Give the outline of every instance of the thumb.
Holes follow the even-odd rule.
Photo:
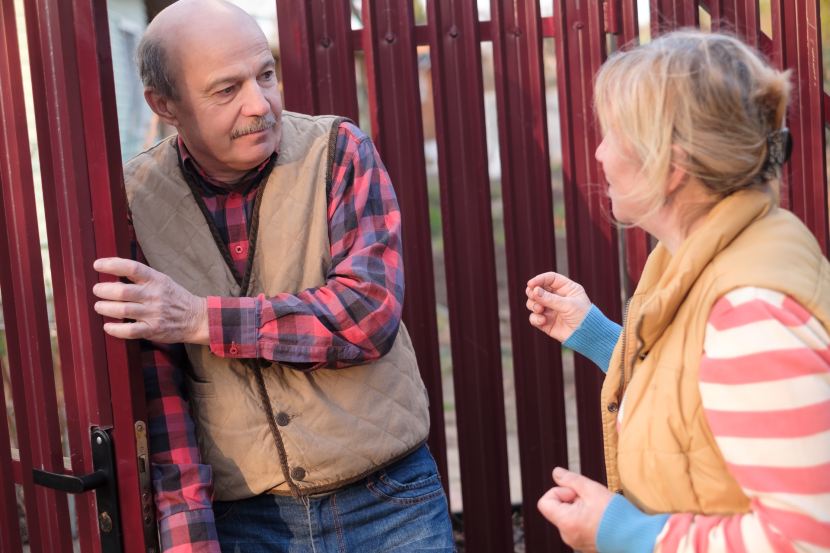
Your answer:
[[[586,485],[590,481],[585,477],[577,473],[573,472],[561,467],[556,467],[553,472],[553,478],[557,485],[569,488],[575,491],[577,495],[582,495]]]

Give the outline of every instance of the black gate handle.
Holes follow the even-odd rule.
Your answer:
[[[102,553],[119,553],[123,551],[114,454],[114,450],[109,428],[91,427],[91,443],[92,461],[94,472],[80,476],[60,474],[33,468],[33,480],[35,484],[63,492],[77,494],[94,490],[98,514],[99,532]]]
[[[92,473],[78,477],[69,475],[58,474],[38,469],[33,469],[33,479],[35,484],[68,493],[77,494],[93,490],[105,486],[108,480],[107,473],[103,470],[97,470]]]

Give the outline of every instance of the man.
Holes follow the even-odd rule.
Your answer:
[[[125,183],[141,262],[115,258],[96,260],[95,270],[130,280],[96,284],[96,312],[126,322],[106,322],[106,332],[127,339],[142,339],[155,490],[162,545],[165,551],[272,551],[408,551],[453,549],[447,506],[434,461],[425,446],[429,425],[426,396],[410,342],[400,319],[403,290],[399,211],[389,178],[370,140],[348,121],[283,112],[271,54],[265,38],[251,16],[222,0],[181,0],[161,12],[150,25],[138,50],[146,101],[160,118],[179,132],[125,165]]]

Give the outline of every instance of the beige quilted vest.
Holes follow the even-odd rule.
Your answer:
[[[427,398],[408,334],[402,324],[391,352],[374,362],[339,370],[319,369],[308,373],[260,360],[244,361],[216,357],[207,346],[186,346],[196,378],[187,378],[202,459],[213,467],[216,500],[236,500],[266,492],[301,495],[332,490],[356,480],[408,454],[425,441],[429,426]],[[331,260],[327,216],[327,195],[339,118],[315,117],[283,112],[281,152],[263,188],[259,208],[251,223],[256,245],[247,288],[237,284],[178,165],[175,136],[134,158],[124,167],[127,193],[138,242],[151,266],[165,273],[196,295],[250,296],[294,293],[324,284]],[[264,385],[269,405],[262,401]]]
[[[699,392],[698,372],[703,350],[705,326],[714,302],[729,291],[742,286],[755,286],[779,291],[796,299],[830,329],[830,266],[811,233],[792,213],[772,206],[768,195],[755,191],[742,191],[722,200],[673,256],[660,244],[649,257],[641,281],[629,304],[623,334],[614,351],[601,395],[608,485],[613,490],[620,490],[639,507],[649,513],[686,512],[708,514],[740,513],[749,510],[749,501],[728,471],[704,415]],[[617,412],[624,388],[624,414],[619,435],[616,430]]]

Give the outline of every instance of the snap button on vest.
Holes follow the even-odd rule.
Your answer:
[[[607,408],[609,412],[615,413],[617,412],[619,408],[618,403],[614,402],[613,402],[609,404],[608,404]]]
[[[290,421],[290,417],[287,413],[283,412],[281,412],[276,415],[276,423],[280,426],[286,426],[288,425]]]
[[[290,475],[293,480],[303,480],[306,475],[306,470],[301,467],[293,467],[291,471]]]

